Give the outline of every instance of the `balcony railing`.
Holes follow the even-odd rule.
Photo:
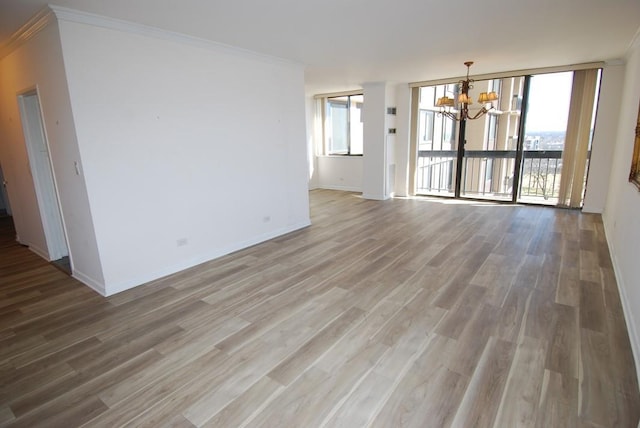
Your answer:
[[[463,161],[462,188],[462,195],[472,197],[503,200],[511,200],[514,179],[513,174],[517,151],[513,150],[486,151],[482,150],[466,150]],[[556,204],[558,199],[562,167],[562,150],[527,150],[523,152],[519,193],[519,200],[548,204]],[[416,189],[418,194],[428,194],[453,195],[454,189],[457,150],[442,150],[440,151],[419,151]]]
[[[520,184],[520,198],[541,198],[545,201],[556,203],[559,195],[559,191],[562,166],[562,150],[558,150],[548,151],[542,150],[540,151],[524,151],[523,155],[522,174]]]
[[[454,190],[455,174],[457,151],[453,150],[441,150],[439,151],[418,151],[418,157],[416,191],[418,194],[443,195],[454,195]]]

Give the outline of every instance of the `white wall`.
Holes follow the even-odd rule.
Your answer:
[[[396,135],[388,134],[388,128],[397,128],[395,115],[386,114],[387,107],[396,107],[396,86],[390,85],[384,82],[376,82],[363,84],[363,91],[365,100],[362,115],[364,123],[364,156],[327,156],[321,154],[322,141],[320,133],[312,126],[308,127],[308,133],[315,133],[316,156],[314,163],[310,162],[310,167],[312,172],[309,187],[362,192],[365,198],[382,200],[393,196],[396,190],[396,170],[399,166],[396,160],[397,139]],[[315,103],[307,102],[307,110],[308,124],[311,116],[309,111],[315,112],[319,109]],[[401,149],[400,158],[406,154]],[[407,133],[404,129],[399,132]]]
[[[76,175],[73,161],[81,164],[67,88],[57,24],[51,15],[39,22],[50,22],[43,29],[0,60],[0,160],[8,184],[7,188],[19,242],[30,246],[35,252],[49,259],[46,242],[29,165],[18,105],[18,94],[37,88],[40,97],[43,120],[65,225],[74,276],[81,278],[92,278],[92,285],[102,292],[100,285],[103,279],[83,175]]]
[[[383,130],[385,137],[385,167],[386,171],[384,179],[385,179],[384,198],[389,198],[395,196],[395,184],[397,163],[395,150],[397,145],[397,130],[398,123],[396,119],[397,111],[396,86],[388,83],[385,90],[385,102],[384,106],[385,116],[385,121]],[[396,109],[396,114],[390,114],[387,110],[391,107]],[[389,129],[395,129],[396,133],[391,133]]]
[[[71,101],[103,269],[106,294],[111,294],[276,236],[308,225],[308,170],[305,137],[304,70],[298,65],[177,36],[160,37],[118,24],[114,30],[105,19],[98,26],[81,23],[82,17],[63,15],[60,30]]]
[[[638,334],[640,330],[640,263],[638,263],[638,244],[640,240],[640,193],[636,187],[628,182],[640,96],[640,39],[636,40],[628,55],[623,84],[623,90],[620,100],[619,120],[607,199],[603,216],[608,241],[625,312],[625,316],[636,361],[636,370],[640,369],[640,343]]]
[[[315,100],[311,94],[307,99],[307,133],[310,137],[313,159],[309,161],[310,175],[309,189],[317,188],[357,192],[362,192],[363,180],[363,156],[324,155],[322,124],[321,100]]]
[[[395,162],[395,195],[404,197],[409,195],[409,178],[410,146],[409,142],[410,138],[411,96],[411,90],[407,83],[396,85],[396,101],[397,113],[395,122],[397,131],[395,142],[395,148],[394,152]]]
[[[311,96],[306,96],[305,100],[307,155],[308,172],[309,184],[308,184],[310,191],[319,187],[319,172],[317,155],[322,151],[318,149],[321,147],[321,132],[315,129],[317,128],[316,121],[321,119],[321,114],[316,111],[316,100]]]
[[[609,178],[611,174],[612,159],[615,145],[624,80],[624,72],[625,68],[623,64],[607,64],[603,69],[602,73],[599,99],[591,153],[587,184],[583,207],[583,212],[602,213],[606,202],[609,185]]]
[[[364,105],[363,110],[364,132],[363,178],[363,197],[369,199],[383,200],[389,197],[385,192],[387,160],[386,155],[386,108],[387,84],[383,82],[364,83]]]
[[[318,156],[316,160],[317,162],[317,187],[325,189],[340,190],[358,192],[362,192],[363,168],[363,156]]]

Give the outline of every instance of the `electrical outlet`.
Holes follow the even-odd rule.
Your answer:
[[[267,223],[271,221],[271,217],[267,215],[268,216],[264,216],[263,218],[263,222],[266,223]]]
[[[176,243],[178,247],[185,246],[188,244],[188,239],[186,238],[181,238],[177,240]]]

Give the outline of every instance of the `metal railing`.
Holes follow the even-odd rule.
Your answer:
[[[417,170],[416,191],[418,194],[441,195],[454,195],[455,174],[457,151],[453,150],[441,150],[439,151],[419,151],[418,156]]]
[[[542,198],[544,201],[553,200],[557,200],[559,193],[560,182],[562,167],[562,150],[537,150],[535,151],[524,151],[520,184],[520,190],[519,194],[521,198],[526,197]]]
[[[466,150],[463,162],[463,179],[461,189],[461,193],[466,196],[481,198],[486,198],[502,200],[511,200],[513,181],[513,172],[516,155],[516,151],[512,150],[494,150],[490,151],[478,150]]]
[[[465,196],[503,200],[511,200],[514,180],[513,174],[517,151],[513,150],[497,150],[493,151],[475,150],[466,150],[463,161],[462,192]],[[541,203],[553,203],[558,198],[562,166],[562,150],[527,150],[523,152],[518,198]],[[443,150],[441,151],[419,151],[418,157],[416,189],[418,194],[454,195],[455,175],[457,150]]]

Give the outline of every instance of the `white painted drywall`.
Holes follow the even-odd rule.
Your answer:
[[[362,192],[363,166],[363,156],[317,156],[318,183],[317,187],[325,189],[339,190],[357,192]]]
[[[602,72],[600,92],[589,167],[586,189],[583,206],[583,212],[602,213],[606,202],[609,185],[609,178],[611,174],[612,160],[616,138],[624,79],[624,64],[607,64]]]
[[[386,155],[386,106],[387,84],[383,82],[364,83],[364,104],[363,111],[364,133],[363,178],[363,197],[367,199],[382,200],[389,198],[385,193],[387,160]]]
[[[104,294],[102,273],[86,190],[81,170],[82,164],[77,144],[67,87],[57,23],[53,19],[47,26],[0,61],[0,160],[8,184],[7,188],[19,242],[30,246],[36,252],[48,259],[46,242],[29,166],[18,105],[18,94],[37,88],[40,98],[44,124],[67,237],[74,275]],[[78,161],[78,176],[73,163]]]
[[[397,134],[391,132],[391,128],[397,132],[397,127],[396,114],[390,114],[388,111],[389,108],[395,108],[397,114],[396,87],[394,84],[386,84],[385,91],[385,103],[384,107],[385,115],[385,119],[383,131],[385,140],[385,150],[384,154],[385,166],[385,178],[384,199],[387,199],[395,195],[396,161],[395,150],[396,146]]]
[[[411,90],[407,83],[396,85],[396,105],[397,109],[396,120],[396,128],[397,132],[395,142],[395,195],[405,197],[409,195],[408,184],[409,175],[410,147],[410,134],[409,130],[410,126]]]
[[[307,99],[307,116],[308,134],[312,136],[311,140],[314,154],[313,158],[310,162],[310,188],[317,188],[357,192],[362,192],[363,174],[363,156],[329,155],[324,155],[322,125],[322,101],[309,96]]]
[[[640,240],[640,193],[636,187],[628,182],[640,96],[640,39],[636,38],[627,58],[620,103],[618,127],[615,139],[615,147],[607,198],[603,216],[608,241],[615,269],[630,337],[636,361],[636,370],[640,368],[640,297],[640,263],[638,263],[638,244]]]
[[[317,111],[317,106],[318,102],[311,96],[305,96],[306,137],[307,147],[307,158],[309,187],[310,191],[319,187],[319,172],[317,159],[317,155],[322,152],[322,134],[319,129],[321,125],[321,112]]]
[[[19,102],[25,142],[29,156],[30,169],[34,184],[37,200],[46,240],[48,260],[57,260],[69,255],[61,216],[60,207],[54,181],[48,145],[45,135],[39,99],[36,90],[19,96]]]
[[[362,192],[365,198],[382,200],[388,198],[395,192],[395,170],[397,166],[395,156],[396,137],[387,133],[389,127],[396,127],[396,116],[386,114],[386,107],[396,107],[395,86],[377,82],[364,85],[364,109],[363,113],[364,129],[364,156],[328,156],[320,155],[316,156],[317,168],[317,187],[328,189]]]
[[[112,294],[293,230],[309,225],[308,190],[308,169],[305,135],[304,72],[298,65],[222,46],[191,41],[175,36],[160,37],[133,31],[90,25],[66,19],[59,23],[70,96],[103,269],[106,293]]]

